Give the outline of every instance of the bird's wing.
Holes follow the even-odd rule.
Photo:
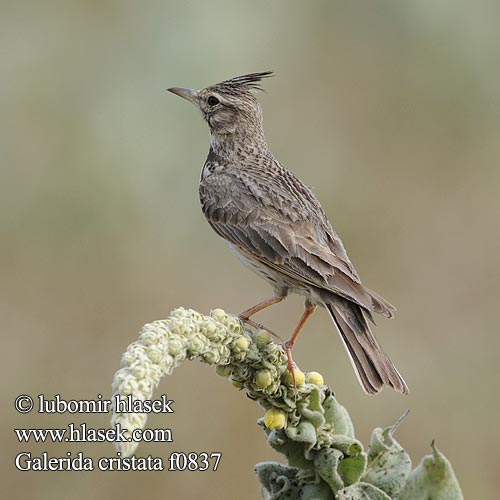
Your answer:
[[[261,178],[253,172],[228,170],[206,179],[200,186],[200,196],[204,213],[213,229],[245,255],[256,259],[263,264],[299,282],[338,294],[360,305],[368,311],[375,311],[390,317],[393,307],[371,292],[362,285],[356,272],[348,258],[340,239],[333,230],[314,194],[287,170],[280,171],[278,175]]]

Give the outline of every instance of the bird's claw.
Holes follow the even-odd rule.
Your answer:
[[[281,341],[281,339],[278,335],[268,328],[260,323],[257,322],[244,315],[238,313],[238,317],[241,322],[249,325],[258,330],[264,330],[274,337],[280,341]]]
[[[296,388],[296,381],[295,372],[294,368],[295,364],[292,357],[292,347],[289,342],[288,340],[287,342],[283,343],[282,346],[284,350],[287,357],[287,365],[288,371],[290,372],[293,382],[293,384]]]

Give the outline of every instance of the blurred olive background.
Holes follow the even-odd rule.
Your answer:
[[[171,309],[181,305],[205,312],[218,306],[234,313],[268,296],[271,288],[242,266],[205,222],[198,203],[198,178],[208,147],[208,129],[193,106],[164,91],[169,86],[201,87],[239,74],[272,69],[276,74],[259,97],[264,109],[267,137],[274,154],[316,191],[365,283],[399,307],[395,321],[378,320],[377,335],[409,383],[412,395],[405,398],[388,390],[374,398],[363,395],[334,328],[323,310],[315,315],[298,342],[294,357],[304,370],[319,370],[351,413],[360,439],[367,445],[372,428],[392,424],[409,407],[411,412],[396,434],[417,465],[433,438],[452,462],[467,498],[495,498],[498,475],[499,352],[498,313],[500,294],[499,108],[500,84],[499,3],[475,2],[250,1],[1,2],[0,29],[1,64],[0,187],[2,359],[2,443],[0,480],[8,497],[46,499],[163,498],[256,499],[259,489],[252,467],[258,461],[282,459],[266,445],[262,430],[255,425],[263,411],[205,365],[186,362],[156,390],[175,400],[173,415],[151,417],[147,426],[172,428],[174,444],[140,444],[138,454],[166,457],[173,451],[219,451],[224,454],[218,472],[18,472],[12,462],[19,451],[58,456],[81,451],[95,459],[114,454],[112,444],[19,444],[12,429],[20,427],[66,427],[69,421],[107,428],[110,415],[20,415],[12,408],[15,396],[22,393],[80,399],[110,396],[110,385],[123,352],[145,322],[166,317]],[[302,312],[302,299],[294,297],[259,317],[286,339]]]

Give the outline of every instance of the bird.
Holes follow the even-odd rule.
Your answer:
[[[224,239],[242,263],[270,283],[274,291],[273,296],[243,311],[238,315],[240,320],[255,327],[263,327],[251,317],[266,308],[283,301],[291,292],[305,297],[305,309],[291,337],[283,345],[288,361],[288,368],[294,377],[292,350],[305,323],[319,306],[326,308],[339,333],[361,386],[366,394],[377,394],[386,385],[403,394],[409,394],[408,386],[373,334],[369,322],[374,324],[373,312],[391,319],[396,308],[381,296],[364,286],[349,258],[341,240],[333,228],[315,194],[271,153],[264,134],[262,109],[255,95],[256,91],[263,91],[262,80],[274,76],[272,70],[241,75],[209,86],[200,90],[172,87],[166,90],[190,102],[200,111],[210,130],[210,144],[208,154],[201,171],[199,186],[199,195],[203,213],[213,230]]]

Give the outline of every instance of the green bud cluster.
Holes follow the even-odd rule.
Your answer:
[[[397,425],[383,429],[375,429],[369,449],[365,452],[362,445],[354,436],[354,429],[348,413],[336,400],[318,372],[304,373],[296,368],[293,376],[288,372],[286,355],[282,348],[273,342],[269,333],[243,325],[237,317],[215,308],[208,317],[190,309],[177,308],[165,319],[144,325],[138,340],[130,345],[122,358],[121,368],[116,372],[113,383],[113,395],[143,400],[152,398],[153,392],[162,377],[171,374],[173,369],[185,360],[198,360],[214,366],[217,374],[228,379],[234,387],[244,390],[267,411],[258,423],[264,428],[270,446],[287,457],[288,464],[270,462],[257,464],[255,469],[261,483],[261,494],[264,499],[324,499],[423,500],[428,498],[459,499],[463,498],[449,462],[433,445],[433,456],[425,457],[419,467],[412,472],[410,457],[392,437]],[[120,423],[128,432],[145,426],[147,414],[113,412],[112,424]],[[124,457],[135,453],[137,442],[120,442],[115,445]]]

